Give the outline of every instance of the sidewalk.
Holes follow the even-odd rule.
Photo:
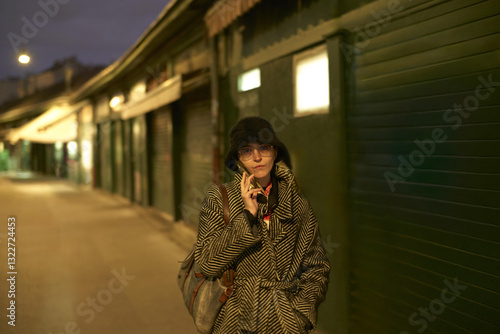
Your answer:
[[[41,177],[24,173],[3,173],[0,177],[0,274],[2,281],[0,288],[0,306],[1,312],[0,333],[46,334],[73,333],[109,334],[148,333],[172,333],[195,334],[196,330],[184,305],[176,281],[179,262],[188,252],[197,234],[192,228],[160,219],[154,211],[131,204],[123,198],[98,190],[86,189],[52,177]],[[15,298],[7,297],[9,291],[7,259],[8,217],[16,218],[15,242],[16,252]],[[10,300],[15,300],[15,327],[8,325],[7,309]]]

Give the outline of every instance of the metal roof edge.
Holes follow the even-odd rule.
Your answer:
[[[162,11],[155,21],[153,21],[146,31],[139,37],[129,50],[125,52],[122,56],[95,76],[86,82],[82,87],[72,94],[71,99],[74,102],[84,99],[113,79],[117,75],[121,73],[137,56],[142,51],[158,36],[159,32],[163,30],[169,23],[180,15],[194,0],[172,0]],[[174,7],[179,8],[176,12]]]

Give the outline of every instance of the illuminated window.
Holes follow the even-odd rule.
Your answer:
[[[243,92],[260,87],[261,83],[260,78],[260,68],[256,68],[249,71],[243,73],[239,75],[238,80],[238,90],[239,92]]]
[[[329,102],[330,98],[329,91],[329,75],[328,56],[325,44],[321,46],[301,53],[294,56],[294,111],[296,116],[306,115],[316,113],[327,113],[329,109]]]

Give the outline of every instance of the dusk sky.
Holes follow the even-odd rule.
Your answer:
[[[96,64],[109,65],[127,51],[168,4],[169,0],[137,0],[133,1],[113,0],[100,1],[95,0],[0,0],[0,80],[10,76],[23,76],[27,73],[36,73],[51,67],[54,61],[76,55],[83,64]],[[33,60],[27,66],[18,63],[15,48],[17,42],[19,48],[25,47]],[[30,23],[36,30],[30,29]]]

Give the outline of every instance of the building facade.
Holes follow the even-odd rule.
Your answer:
[[[225,122],[225,133],[238,118],[257,114],[273,122],[279,136],[291,149],[295,174],[318,216],[324,241],[333,265],[329,293],[320,310],[320,329],[329,333],[407,333],[420,332],[466,333],[470,332],[493,333],[499,330],[497,302],[499,258],[494,246],[498,241],[498,228],[500,169],[498,94],[499,86],[497,29],[500,7],[492,1],[391,1],[364,2],[301,1],[276,4],[269,1],[217,1],[206,15],[207,29],[217,45],[221,108]]]

